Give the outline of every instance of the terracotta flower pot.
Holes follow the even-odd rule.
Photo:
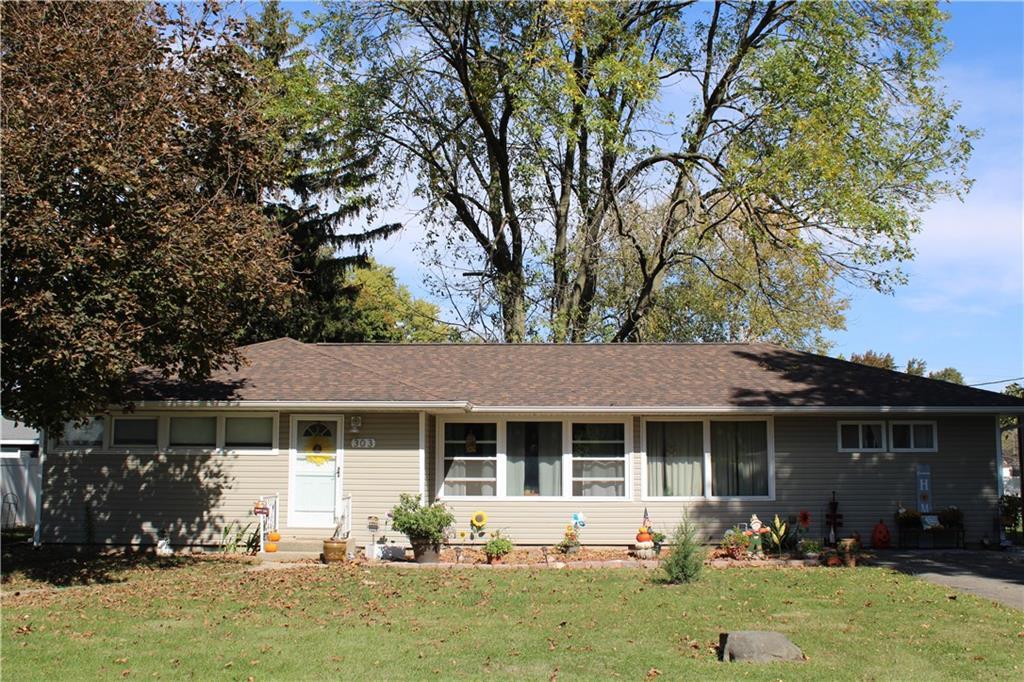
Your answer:
[[[492,565],[496,565],[501,564],[503,560],[503,556],[488,556],[487,558],[488,564]]]

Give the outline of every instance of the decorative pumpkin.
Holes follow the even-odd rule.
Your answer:
[[[637,534],[636,539],[638,543],[652,542],[653,538],[651,534],[645,528],[643,531]]]
[[[890,545],[891,536],[888,527],[881,518],[873,530],[871,544],[873,548],[880,549],[887,549]]]
[[[264,551],[268,553],[273,553],[278,551],[278,547],[276,543],[272,542],[267,542],[264,546]]]
[[[273,530],[268,533],[268,541],[275,543],[281,540],[281,536],[277,530]]]

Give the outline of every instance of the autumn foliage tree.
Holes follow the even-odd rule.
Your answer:
[[[191,379],[203,378],[215,367],[239,361],[232,348],[247,311],[284,306],[291,283],[284,235],[263,213],[261,198],[278,171],[245,52],[237,47],[242,31],[210,6],[189,10],[193,16],[178,16],[161,6],[138,3],[19,2],[2,6],[2,194],[2,394],[4,415],[41,427],[53,427],[131,398],[126,381],[132,369],[144,364]]]
[[[544,337],[554,341],[637,340],[653,327],[646,321],[669,299],[662,290],[702,269],[718,279],[745,265],[755,276],[739,283],[762,309],[779,306],[774,293],[794,269],[770,267],[782,259],[884,291],[904,280],[898,264],[910,258],[921,211],[938,198],[964,192],[972,132],[956,125],[957,104],[947,99],[936,74],[947,43],[941,31],[945,16],[933,3],[759,2],[656,0],[645,2],[342,2],[330,3],[322,24],[321,52],[327,60],[349,42],[359,44],[359,63],[337,65],[342,78],[379,82],[387,93],[382,122],[392,152],[409,171],[423,201],[443,285],[467,320],[505,342]],[[621,246],[633,284],[616,294],[612,310],[603,306],[609,245]],[[630,204],[666,207],[652,241],[639,235],[623,210]],[[721,257],[738,238],[746,242],[735,261]]]

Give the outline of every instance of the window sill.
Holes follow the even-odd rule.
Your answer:
[[[627,497],[571,496],[438,496],[437,500],[442,502],[449,501],[476,501],[509,502],[525,502],[529,501],[544,502],[571,502],[575,503],[592,501],[604,503],[609,502],[629,502],[633,499]]]

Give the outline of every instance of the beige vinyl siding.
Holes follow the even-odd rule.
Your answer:
[[[352,537],[359,543],[369,542],[370,536],[367,527],[368,516],[378,516],[383,526],[386,515],[398,501],[400,493],[418,494],[420,488],[419,475],[419,413],[361,413],[362,424],[358,437],[375,439],[375,449],[355,449],[350,447],[353,433],[349,435],[344,454],[343,481],[343,493],[352,495]],[[404,543],[406,538],[388,531],[383,531],[386,536]]]
[[[641,488],[640,417],[634,418],[634,454],[631,467],[633,500],[543,499],[508,500],[486,499],[448,501],[456,514],[460,529],[466,529],[472,512],[482,510],[489,514],[489,529],[503,529],[516,542],[523,544],[552,544],[558,542],[573,512],[584,512],[588,523],[581,536],[584,544],[619,545],[630,544],[647,508],[657,529],[669,532],[686,512],[697,525],[704,540],[717,541],[728,527],[748,520],[753,513],[768,522],[776,512],[784,517],[806,509],[812,516],[811,536],[824,535],[823,519],[831,492],[835,490],[844,519],[843,534],[860,533],[867,542],[878,519],[884,519],[895,537],[894,511],[900,501],[909,508],[915,508],[916,463],[931,463],[934,494],[933,509],[957,504],[965,514],[968,541],[976,542],[991,531],[996,508],[995,437],[993,416],[938,417],[938,452],[850,454],[837,452],[837,422],[844,417],[775,417],[776,501],[699,500],[691,501],[644,499]]]
[[[515,500],[480,499],[449,500],[460,530],[467,529],[470,515],[479,509],[489,513],[489,529],[504,529],[517,544],[556,544],[573,512],[585,512],[589,522],[581,537],[587,545],[629,545],[647,508],[657,528],[668,532],[686,511],[697,524],[704,539],[716,541],[725,529],[757,513],[763,520],[807,510],[813,515],[812,536],[823,534],[823,517],[831,491],[836,490],[846,534],[858,531],[866,540],[880,517],[896,532],[892,520],[897,503],[915,508],[916,464],[931,464],[935,510],[955,503],[965,512],[968,541],[975,542],[992,533],[996,504],[995,420],[990,416],[938,416],[938,452],[921,453],[838,453],[836,423],[848,418],[779,416],[774,419],[776,501],[678,501],[646,498],[641,487],[642,418],[633,417],[630,475],[631,500],[530,498]],[[47,541],[82,542],[90,523],[97,543],[152,543],[161,529],[170,533],[173,544],[216,543],[224,525],[236,521],[244,525],[254,520],[250,508],[258,495],[280,493],[281,529],[322,538],[325,530],[290,529],[287,517],[291,413],[280,413],[278,454],[223,455],[191,454],[128,455],[111,453],[49,453],[45,459],[43,537]],[[360,543],[368,541],[367,516],[385,517],[402,492],[419,492],[419,418],[416,412],[399,413],[357,413],[363,420],[358,434],[344,433],[342,493],[351,495],[353,537]],[[426,491],[431,500],[438,490],[436,477],[438,417],[426,416]],[[352,437],[375,439],[373,449],[352,449]],[[346,430],[353,414],[344,414]]]
[[[45,459],[42,531],[44,542],[85,542],[88,538],[98,543],[123,544],[154,544],[160,532],[166,532],[173,545],[217,544],[224,526],[236,521],[243,526],[256,520],[250,511],[257,497],[278,492],[286,503],[288,462],[287,449],[279,449],[278,454],[172,454],[128,455],[117,453],[50,453]]]

